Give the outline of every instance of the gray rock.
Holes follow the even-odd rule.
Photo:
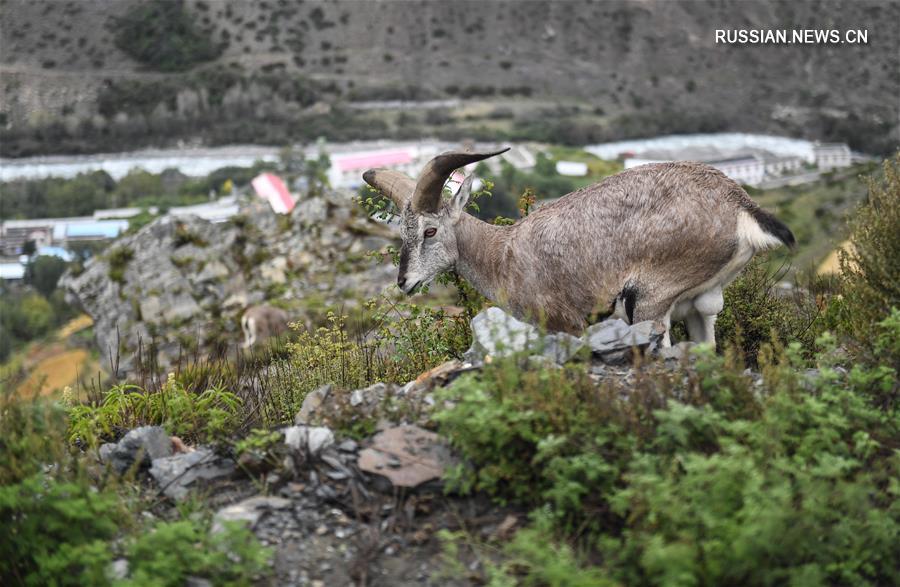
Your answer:
[[[625,321],[618,319],[609,319],[590,326],[585,332],[583,338],[595,353],[600,353],[620,349],[626,336],[627,336],[630,330],[629,326]]]
[[[111,581],[121,581],[127,578],[129,571],[129,563],[127,559],[119,558],[110,563],[106,570],[107,579]]]
[[[100,447],[100,457],[102,461],[108,462],[120,473],[124,473],[134,464],[136,460],[140,459],[139,467],[149,466],[152,460],[170,456],[172,452],[172,443],[169,436],[163,428],[158,426],[145,426],[130,430],[117,444],[107,443]]]
[[[335,440],[333,432],[328,427],[312,427],[303,425],[284,428],[285,444],[295,450],[300,451],[314,457],[318,457],[322,451],[335,444]]]
[[[226,522],[240,522],[246,524],[251,530],[255,528],[262,517],[269,512],[279,510],[285,510],[291,508],[292,502],[288,499],[272,496],[255,496],[223,508],[214,515],[211,532],[215,534],[223,531]]]
[[[230,476],[234,474],[236,466],[233,460],[218,456],[210,448],[200,448],[195,451],[153,460],[150,473],[166,496],[176,501],[184,499],[188,494],[190,490],[198,486],[204,481]]]
[[[559,364],[566,363],[580,351],[585,345],[584,340],[566,333],[559,332],[544,336],[542,340],[542,355]]]
[[[649,321],[641,322],[630,326],[620,319],[609,319],[587,328],[583,338],[592,350],[594,358],[604,363],[614,365],[624,364],[632,361],[634,348],[643,351],[651,351],[657,348],[665,333],[664,326],[660,323]]]
[[[471,326],[473,340],[472,345],[465,355],[466,360],[472,362],[483,362],[486,356],[501,357],[534,348],[541,338],[537,328],[517,319],[496,307],[491,307],[481,312],[472,319]]]
[[[241,206],[240,221],[213,223],[197,217],[160,217],[133,234],[125,235],[86,263],[82,274],[65,273],[59,284],[69,302],[83,309],[94,321],[94,332],[101,357],[116,356],[122,375],[131,370],[140,341],[146,346],[152,332],[160,368],[169,370],[179,358],[186,335],[202,341],[198,352],[212,350],[201,333],[224,330],[235,344],[240,341],[239,315],[246,306],[261,303],[271,294],[273,285],[278,285],[284,300],[300,300],[310,292],[323,291],[326,303],[341,303],[350,291],[362,298],[373,297],[396,278],[396,270],[388,261],[376,266],[362,255],[367,246],[381,246],[395,237],[392,229],[364,216],[360,208],[344,193],[299,201],[289,223],[281,221],[268,205],[256,199]],[[358,243],[363,235],[379,236],[382,241],[370,240],[356,246],[358,261],[347,261],[341,274],[335,275],[334,259],[345,257],[340,247]],[[114,259],[122,271],[111,271]]]
[[[294,423],[297,425],[309,424],[320,412],[325,401],[330,395],[332,391],[332,385],[326,384],[313,391],[308,393],[301,406],[300,410],[295,416]]]

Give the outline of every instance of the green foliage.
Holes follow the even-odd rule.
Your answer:
[[[268,425],[289,422],[300,407],[307,393],[323,385],[330,384],[341,390],[354,390],[379,382],[404,383],[447,360],[460,357],[469,344],[470,335],[467,320],[459,316],[449,316],[442,310],[392,302],[385,298],[378,302],[374,300],[368,302],[358,324],[353,329],[347,325],[348,317],[328,311],[324,325],[312,331],[297,329],[296,338],[287,343],[288,360],[273,362],[273,372],[278,373],[278,381],[273,380],[262,402],[263,423]]]
[[[117,32],[115,38],[116,46],[149,68],[159,71],[170,72],[187,70],[199,63],[214,60],[220,53],[220,48],[216,46],[206,33],[199,31],[185,8],[183,0],[155,0],[135,5],[126,15],[116,21]]]
[[[95,445],[102,439],[112,439],[121,431],[145,425],[161,425],[170,433],[189,441],[206,441],[217,440],[234,432],[240,423],[242,400],[234,394],[219,387],[211,387],[199,393],[192,390],[171,373],[165,383],[158,387],[145,389],[133,384],[118,384],[104,394],[101,401],[72,405],[69,409],[70,422],[69,431],[70,440]]]
[[[798,342],[781,351],[766,346],[760,354],[765,385],[756,387],[730,353],[719,357],[709,347],[698,347],[694,364],[680,373],[646,367],[636,370],[628,384],[610,377],[599,390],[579,369],[533,369],[511,360],[491,364],[479,375],[465,375],[438,396],[440,409],[434,416],[442,431],[471,464],[452,471],[448,479],[455,490],[485,490],[496,498],[532,508],[536,524],[506,548],[505,576],[522,576],[526,584],[563,584],[586,571],[566,551],[561,541],[574,541],[603,572],[593,575],[620,584],[683,585],[849,584],[864,585],[895,584],[900,578],[900,552],[895,548],[900,531],[900,422],[896,388],[897,370],[887,364],[900,338],[900,311],[880,323],[876,340],[878,366],[855,365],[849,372],[836,369],[834,339],[826,336],[817,340],[816,373],[808,375]]]
[[[141,502],[132,498],[134,491],[92,470],[92,460],[68,444],[65,437],[67,409],[57,403],[40,400],[26,401],[12,394],[0,394],[0,522],[5,536],[0,541],[0,585],[50,585],[183,585],[189,576],[203,577],[218,585],[248,585],[267,574],[270,554],[244,526],[227,525],[212,533],[210,516],[195,514],[180,520],[139,523]],[[122,582],[109,577],[109,564],[119,557],[128,561],[129,575]]]
[[[861,342],[864,348],[871,348],[876,323],[894,308],[900,308],[900,152],[883,164],[883,180],[868,179],[869,195],[867,202],[861,206],[851,221],[851,251],[842,253],[840,261],[844,280],[842,292],[846,299],[839,326],[844,333]]]
[[[783,344],[789,341],[800,341],[807,349],[813,346],[814,329],[810,328],[817,317],[818,311],[813,301],[801,295],[779,294],[776,289],[777,283],[784,274],[780,271],[773,271],[769,269],[765,258],[758,257],[751,261],[739,276],[724,291],[725,305],[716,322],[716,339],[722,348],[735,343],[740,347],[747,362],[755,363],[761,346],[774,339]]]
[[[199,235],[193,232],[182,222],[175,222],[175,233],[173,243],[176,248],[190,244],[202,248],[206,247],[210,244]]]
[[[3,195],[3,205],[0,209],[0,220],[24,218],[60,217],[89,215],[95,210],[107,206],[115,183],[106,172],[99,171],[90,173],[79,174],[72,179],[50,178],[35,180],[18,180],[0,183],[0,191]]]
[[[17,483],[0,487],[0,516],[6,537],[0,546],[0,577],[4,577],[4,584],[41,585],[66,585],[105,584],[105,569],[113,557],[110,541],[114,538],[126,516],[118,499],[113,493],[96,491],[86,482],[61,481],[37,472]]]
[[[145,198],[157,198],[165,192],[161,176],[157,174],[153,174],[141,169],[133,169],[119,181],[113,193],[111,205],[116,206],[126,206]]]
[[[49,298],[55,289],[58,281],[67,268],[67,263],[58,257],[47,255],[43,255],[36,258],[29,263],[26,269],[25,281],[46,298]]]
[[[76,311],[66,303],[62,292],[58,290],[53,291],[48,298],[33,291],[17,289],[8,289],[0,284],[0,361],[5,360],[13,351],[17,350],[29,342],[44,337],[75,315]]]
[[[184,585],[189,576],[205,578],[215,585],[251,585],[257,577],[266,573],[271,555],[271,550],[260,545],[248,528],[238,522],[226,522],[221,530],[210,532],[208,520],[198,522],[190,519],[171,522],[158,522],[147,532],[142,533],[132,540],[126,549],[129,564],[129,578],[115,584],[124,587],[151,585],[178,587]]]
[[[134,251],[127,247],[120,245],[112,248],[106,255],[109,266],[109,279],[121,285],[125,283],[125,271],[129,262],[134,258]]]

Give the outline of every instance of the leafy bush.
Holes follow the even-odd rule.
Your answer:
[[[198,30],[185,8],[183,0],[154,0],[150,2],[137,4],[123,17],[116,20],[115,25],[118,30],[115,39],[116,46],[141,63],[154,70],[169,72],[187,70],[199,63],[216,59],[221,51],[213,42],[208,35]]]
[[[0,576],[5,584],[36,585],[65,585],[104,584],[106,569],[113,557],[110,541],[117,535],[120,523],[126,521],[127,515],[115,493],[94,491],[86,481],[62,481],[37,473],[16,483],[0,487],[0,516],[6,535],[0,546]]]
[[[125,271],[129,262],[134,258],[134,251],[124,246],[119,245],[111,249],[107,255],[107,259],[109,266],[109,277],[111,281],[121,284],[125,284]]]
[[[165,383],[157,388],[150,387],[142,388],[133,384],[121,384],[113,387],[103,395],[102,400],[71,405],[69,409],[70,423],[69,431],[70,440],[95,445],[102,439],[114,439],[120,432],[144,425],[161,425],[170,433],[188,440],[208,441],[218,439],[233,432],[241,422],[241,411],[242,400],[232,393],[218,387],[211,387],[199,393],[190,389],[170,373]]]
[[[42,400],[26,401],[12,394],[0,394],[0,520],[5,536],[0,542],[0,585],[184,585],[188,576],[207,578],[216,584],[249,585],[252,578],[266,575],[269,551],[261,547],[247,528],[227,525],[218,533],[210,533],[211,516],[195,514],[179,520],[140,523],[141,501],[133,499],[134,492],[118,484],[117,478],[95,474],[85,456],[68,444],[65,437],[67,412],[62,405]],[[127,560],[130,574],[123,580],[113,580],[109,574],[109,564],[118,557]]]
[[[29,263],[26,269],[25,281],[46,298],[49,298],[56,288],[59,279],[65,271],[67,266],[67,262],[56,256],[43,255],[36,258]]]
[[[869,192],[868,201],[861,206],[851,222],[851,249],[842,253],[840,260],[844,281],[842,294],[846,298],[841,307],[839,327],[848,335],[861,342],[864,347],[870,349],[874,340],[874,325],[894,308],[900,308],[900,152],[891,160],[885,160],[883,167],[884,178],[880,181],[870,178],[868,182]]]
[[[199,520],[185,519],[172,522],[160,522],[130,541],[126,549],[129,566],[129,576],[118,585],[127,586],[159,585],[177,587],[185,584],[190,576],[205,578],[215,585],[251,585],[257,577],[267,573],[271,550],[260,545],[250,530],[240,523],[232,522],[225,523],[222,530],[210,532],[210,522],[208,518]]]
[[[600,575],[619,584],[703,585],[799,583],[820,584],[893,584],[900,580],[900,552],[895,548],[900,529],[900,414],[894,388],[898,370],[885,363],[900,339],[900,311],[879,325],[878,366],[855,365],[849,372],[834,368],[836,354],[833,337],[821,337],[814,372],[808,373],[798,342],[781,351],[766,346],[760,356],[765,384],[756,387],[732,352],[720,357],[704,346],[695,350],[696,362],[678,374],[646,367],[635,371],[630,382],[608,377],[599,390],[579,369],[533,369],[511,360],[489,365],[481,375],[464,375],[438,397],[440,409],[434,416],[442,431],[471,464],[453,470],[448,480],[456,490],[485,490],[497,499],[531,507],[538,532],[527,533],[506,549],[510,562],[527,553],[525,565],[506,565],[504,573],[537,583],[568,584],[549,577],[561,566],[571,569],[574,559],[550,546],[537,548],[542,541],[574,541],[604,572]]]
[[[812,348],[815,330],[811,328],[819,313],[813,301],[802,294],[778,293],[775,288],[783,272],[770,270],[764,257],[754,258],[738,277],[724,291],[725,305],[716,322],[716,339],[721,348],[731,345],[738,345],[748,363],[755,363],[761,347],[774,339],[783,344],[789,341],[800,341],[805,348]]]

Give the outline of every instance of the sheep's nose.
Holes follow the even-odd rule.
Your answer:
[[[397,283],[398,285],[402,290],[405,286],[406,282],[406,278],[401,276],[398,276]]]

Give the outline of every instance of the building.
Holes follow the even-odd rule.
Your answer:
[[[214,223],[225,221],[239,213],[240,206],[238,205],[236,196],[227,196],[212,202],[197,205],[174,207],[169,209],[168,214],[174,217],[180,217],[193,215]]]
[[[583,177],[587,176],[589,171],[587,163],[570,161],[558,161],[556,164],[556,169],[557,173],[564,176],[579,177]]]
[[[755,155],[746,155],[737,157],[707,161],[706,163],[719,170],[732,179],[744,185],[755,186],[759,185],[764,179],[766,174],[765,165],[762,157]]]
[[[387,167],[401,171],[415,177],[430,158],[437,154],[437,149],[433,147],[425,147],[408,146],[371,151],[337,154],[331,156],[331,167],[328,173],[329,183],[335,187],[356,188],[363,184],[362,175],[368,169],[380,167]]]
[[[128,228],[128,220],[96,220],[92,217],[70,217],[70,218],[11,220],[0,223],[0,254],[9,255],[17,255],[22,253],[26,242],[33,241],[37,249],[51,245],[65,247],[72,242],[113,240]]]
[[[762,157],[755,154],[750,154],[727,158],[703,160],[703,162],[721,171],[729,177],[742,184],[752,186],[758,186],[766,178],[766,167]],[[643,164],[667,162],[663,159],[626,158],[624,162],[625,169],[629,169]]]
[[[19,281],[24,279],[25,271],[25,266],[18,262],[0,262],[0,280],[7,281]]]
[[[800,157],[796,156],[763,155],[763,161],[766,175],[770,177],[775,176],[779,176],[799,172],[803,166],[803,161]]]
[[[851,151],[847,145],[842,143],[818,143],[814,145],[814,153],[816,165],[820,171],[828,171],[841,168],[848,167],[853,164],[853,159]]]

